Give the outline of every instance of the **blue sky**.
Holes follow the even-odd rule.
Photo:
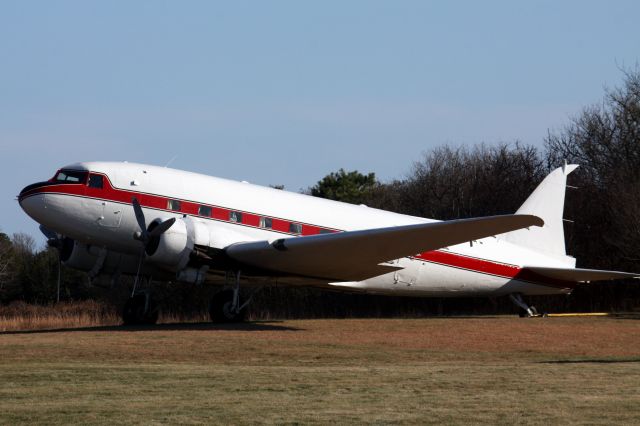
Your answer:
[[[129,160],[163,165],[175,157],[170,166],[260,184],[283,184],[290,190],[304,189],[339,167],[375,173],[383,180],[402,177],[425,150],[445,143],[454,145],[519,141],[541,146],[547,131],[560,128],[583,107],[601,100],[604,88],[619,85],[622,75],[619,68],[636,66],[640,56],[639,1],[428,2],[424,1],[231,1],[0,1],[0,196],[3,200],[0,228],[4,233],[25,232],[39,237],[36,224],[22,213],[14,197],[24,185],[50,177],[62,165],[83,160]]]

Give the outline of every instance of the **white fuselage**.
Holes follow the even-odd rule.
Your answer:
[[[100,188],[53,182],[20,195],[21,206],[35,220],[48,228],[82,243],[110,251],[136,256],[140,250],[140,243],[132,237],[139,229],[132,205],[132,196],[139,200],[145,215],[149,220],[188,217],[196,230],[193,245],[222,249],[237,242],[272,240],[289,236],[368,229],[430,222],[434,220],[405,215],[244,183],[183,171],[133,163],[89,162],[67,166],[61,170],[87,171],[104,177],[104,186]],[[301,284],[330,286],[337,289],[385,294],[425,296],[450,296],[499,295],[513,293],[532,294],[554,294],[570,292],[570,288],[519,277],[520,266],[525,264],[554,267],[567,266],[562,261],[510,243],[498,237],[492,237],[391,261],[404,269],[359,282],[345,283],[320,283],[296,279]],[[179,202],[179,208],[171,204],[171,200]]]

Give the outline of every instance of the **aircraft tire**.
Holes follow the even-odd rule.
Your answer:
[[[239,313],[230,312],[233,296],[233,290],[223,290],[214,295],[211,300],[209,306],[210,320],[215,323],[235,323],[244,321],[246,315],[247,307],[243,308]]]
[[[148,311],[145,313],[146,296],[143,294],[138,294],[128,299],[123,308],[122,317],[124,325],[151,325],[156,323],[158,319],[159,313],[157,306],[154,300],[150,298],[149,301]]]

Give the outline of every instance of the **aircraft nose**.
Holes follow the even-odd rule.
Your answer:
[[[21,203],[24,197],[30,188],[31,185],[29,185],[27,186],[21,190],[18,196],[18,201]]]
[[[45,194],[37,189],[47,185],[47,182],[39,182],[27,186],[20,191],[18,198],[19,203],[21,207],[30,217],[39,222],[41,218],[45,215],[46,204],[45,203]]]
[[[45,194],[41,193],[33,194],[25,197],[22,191],[19,197],[19,203],[22,209],[31,217],[40,223],[42,216],[44,216],[46,207],[45,202]]]
[[[47,183],[45,182],[40,182],[32,184],[31,184],[23,188],[20,192],[18,196],[19,203],[20,202],[25,198],[27,194],[31,192],[35,192],[36,189],[45,185]]]

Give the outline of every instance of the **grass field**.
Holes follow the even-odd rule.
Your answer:
[[[209,324],[166,324],[146,328],[100,327],[0,333],[0,423],[44,423],[150,424],[165,423],[300,424],[357,423],[400,424],[482,423],[495,424],[640,424],[640,319],[566,318],[526,319],[498,317],[490,318],[327,320],[256,322],[233,326],[217,326]]]

